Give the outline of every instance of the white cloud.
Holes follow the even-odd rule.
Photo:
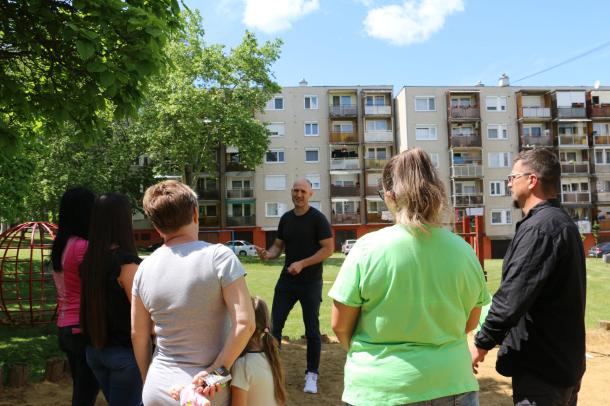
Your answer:
[[[287,29],[291,27],[293,22],[313,11],[319,9],[319,0],[245,0],[245,8],[243,18],[243,23],[250,28],[255,28],[267,33],[271,33]]]
[[[370,37],[386,40],[395,45],[405,45],[425,41],[434,33],[438,31],[443,27],[446,17],[455,12],[464,10],[463,0],[422,0],[418,2],[414,0],[405,0],[402,5],[391,5],[375,8],[369,11],[364,21],[365,30]]]

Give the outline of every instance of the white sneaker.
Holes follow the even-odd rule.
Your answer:
[[[305,378],[305,385],[303,391],[306,393],[310,393],[314,394],[318,393],[317,385],[318,375],[318,374],[311,372],[307,372]]]

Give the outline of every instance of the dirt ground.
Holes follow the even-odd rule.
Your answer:
[[[346,355],[337,343],[323,344],[322,351],[321,372],[319,384],[319,393],[315,395],[307,395],[302,392],[305,363],[305,341],[298,341],[283,344],[282,355],[287,376],[287,387],[289,395],[288,405],[303,406],[340,406],[343,383],[343,367]],[[610,405],[610,332],[596,330],[588,332],[587,341],[587,371],[584,377],[579,398],[579,405],[585,406]],[[61,406],[70,404],[71,388],[71,381],[67,379],[59,383],[41,382],[22,390],[8,389],[0,390],[0,406],[19,405],[48,405]],[[494,368],[496,353],[495,349],[489,354],[478,375],[480,386],[480,404],[484,406],[491,405],[512,405],[510,380],[499,375]],[[96,406],[102,406],[107,404],[100,395]]]

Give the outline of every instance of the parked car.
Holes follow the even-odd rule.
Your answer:
[[[610,242],[603,242],[605,243],[600,243],[590,248],[588,255],[590,257],[601,257],[605,254],[606,254],[610,253]]]
[[[341,247],[341,252],[345,254],[345,255],[349,254],[350,251],[356,241],[355,239],[347,239],[349,240],[345,240]]]
[[[250,242],[242,240],[233,240],[223,244],[232,249],[235,254],[239,256],[256,256],[257,254],[255,246],[250,243]]]

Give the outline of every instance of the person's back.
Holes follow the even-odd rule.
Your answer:
[[[334,286],[329,295],[347,305],[361,306],[360,316],[354,332],[345,370],[346,374],[344,400],[353,404],[401,404],[479,390],[477,383],[472,374],[465,330],[471,310],[489,300],[481,268],[470,246],[461,238],[442,228],[429,227],[430,235],[419,230],[410,232],[403,225],[395,225],[366,235],[357,241],[346,260]],[[346,280],[357,281],[358,290]]]
[[[228,313],[222,297],[222,287],[232,282],[235,278],[243,275],[242,270],[232,265],[239,263],[229,260],[233,254],[228,248],[220,244],[212,245],[202,241],[195,241],[170,247],[162,246],[142,262],[134,281],[134,289],[148,311],[155,325],[156,343],[155,355],[146,379],[143,398],[145,404],[162,399],[167,402],[172,402],[168,392],[168,382],[187,382],[198,372],[212,363],[222,349],[230,322]],[[228,391],[221,391],[214,399],[213,404],[226,404],[228,397]]]
[[[273,374],[271,367],[263,351],[257,352],[249,352],[238,358],[233,367],[231,373],[233,378],[231,385],[239,388],[247,392],[247,406],[263,405],[268,406],[280,406],[275,397]]]

